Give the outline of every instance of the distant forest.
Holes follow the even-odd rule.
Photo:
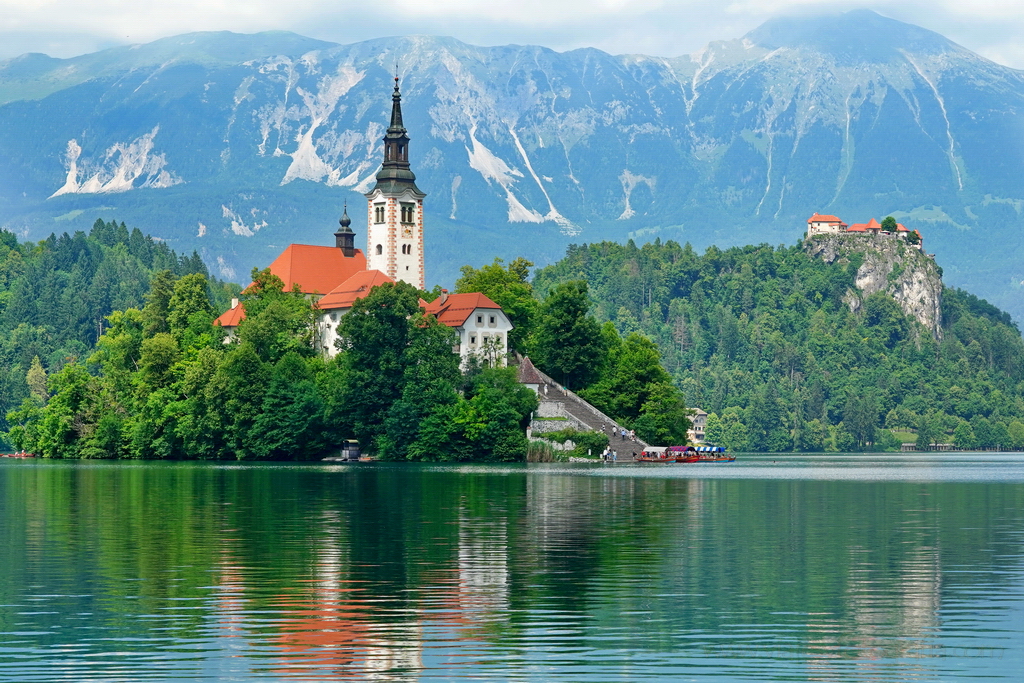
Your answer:
[[[564,259],[537,272],[532,283],[540,296],[558,284],[579,279],[588,281],[598,320],[611,322],[623,334],[638,332],[656,341],[664,364],[690,405],[709,412],[708,439],[738,450],[775,451],[851,450],[896,447],[893,431],[922,445],[949,441],[968,448],[1024,447],[1024,340],[1008,314],[967,292],[946,288],[942,296],[942,341],[937,341],[884,292],[867,297],[856,314],[842,299],[854,286],[859,260],[829,264],[805,254],[801,247],[746,246],[722,250],[712,246],[703,255],[673,242],[654,242],[638,247],[631,241],[625,245],[607,242],[570,247]]]
[[[0,230],[0,432],[7,429],[6,414],[30,395],[26,377],[36,357],[41,368],[52,375],[70,362],[84,361],[91,353],[102,331],[109,326],[106,316],[117,310],[143,306],[154,273],[166,270],[178,277],[199,272],[208,278],[210,298],[221,308],[226,308],[231,297],[237,295],[239,286],[210,278],[206,266],[197,253],[179,255],[162,242],[145,235],[136,228],[129,231],[125,224],[98,219],[87,236],[84,232],[53,234],[39,243],[20,243],[12,232]]]

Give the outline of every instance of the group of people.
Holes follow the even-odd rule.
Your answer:
[[[619,435],[622,441],[626,441],[628,437],[630,441],[636,442],[636,437],[635,430],[628,430],[623,427],[618,427],[614,424],[610,426],[611,438],[613,438],[617,435]],[[605,424],[602,424],[601,428],[603,433],[605,428]]]

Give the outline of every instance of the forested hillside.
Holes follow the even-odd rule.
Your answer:
[[[44,376],[57,371],[69,362],[87,358],[107,322],[104,318],[116,310],[142,306],[154,272],[166,270],[176,276],[198,273],[207,274],[206,266],[194,251],[190,256],[179,255],[162,243],[120,223],[97,220],[88,235],[82,232],[55,234],[38,243],[20,243],[14,233],[0,230],[0,433],[6,429],[5,414],[30,394],[30,388],[26,378],[35,358]],[[210,289],[210,294],[222,308],[238,287],[213,280]]]
[[[673,242],[654,242],[641,247],[607,242],[571,247],[563,260],[537,272],[533,283],[540,296],[559,283],[586,279],[598,319],[612,322],[621,333],[640,332],[658,342],[664,364],[686,396],[687,405],[709,411],[708,437],[738,450],[848,450],[874,443],[893,448],[892,436],[880,427],[917,432],[918,443],[954,441],[966,447],[1024,446],[1024,341],[1008,315],[965,291],[944,289],[940,340],[907,316],[890,296],[880,292],[863,298],[856,314],[843,298],[858,296],[854,276],[860,263],[858,256],[831,264],[808,256],[801,247],[751,246],[724,250],[712,247],[702,254]]]

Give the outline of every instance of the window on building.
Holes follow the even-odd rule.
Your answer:
[[[379,204],[374,206],[375,216],[375,223],[385,223],[385,208],[383,204]]]
[[[478,325],[483,324],[483,317],[482,315],[478,315],[476,319],[476,321]]]
[[[400,144],[398,146],[398,155],[399,159],[402,159],[404,154],[404,145]]]
[[[400,208],[401,222],[404,223],[413,223],[415,219],[415,209],[413,204],[403,203]]]
[[[381,244],[377,244],[379,245],[376,245],[376,254],[381,256],[383,252],[383,248]]]
[[[470,343],[471,345],[475,345],[476,343],[476,337],[475,335],[471,335],[470,338]]]
[[[496,323],[496,317],[492,315],[493,316],[489,316],[489,324],[491,325],[495,325]]]

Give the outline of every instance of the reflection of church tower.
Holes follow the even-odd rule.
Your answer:
[[[381,170],[376,174],[377,184],[368,194],[367,269],[381,271],[395,280],[404,281],[420,289],[425,289],[423,250],[423,199],[426,195],[417,188],[414,175],[410,168],[408,152],[409,139],[402,120],[401,97],[396,76],[390,125],[384,138],[384,160]]]

